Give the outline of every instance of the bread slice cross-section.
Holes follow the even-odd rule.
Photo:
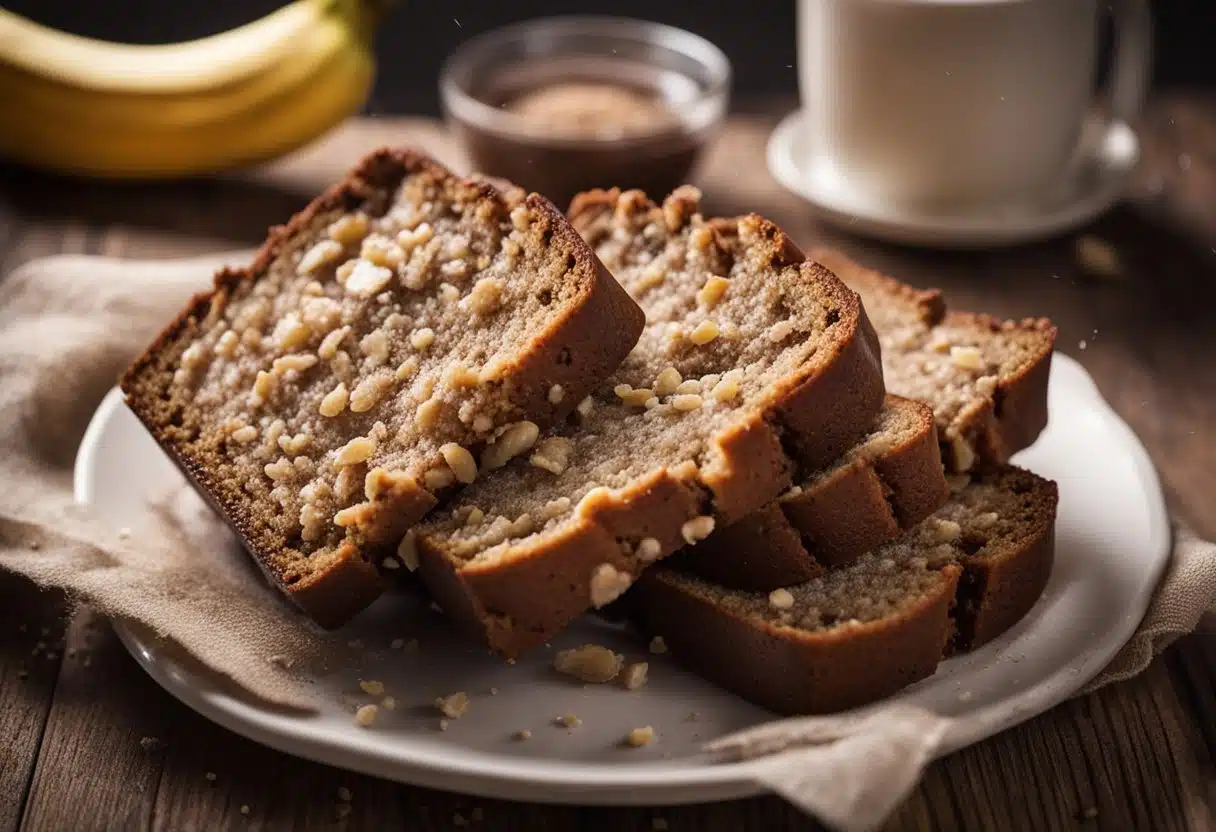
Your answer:
[[[858,293],[880,337],[887,392],[929,403],[933,407],[943,459],[950,471],[965,471],[981,461],[1006,462],[1012,454],[1032,444],[1047,423],[1047,385],[1057,328],[1047,319],[1002,320],[988,315],[948,311],[939,290],[918,290],[857,264],[835,250],[815,249],[810,254]]]
[[[942,508],[902,538],[805,583],[767,592],[736,591],[664,564],[644,574],[629,598],[634,613],[648,633],[661,637],[675,657],[705,677],[755,703],[781,713],[821,713],[838,711],[876,701],[934,673],[944,655],[981,646],[1012,627],[1037,602],[1051,574],[1057,485],[1016,467],[978,468]]]
[[[268,576],[309,615],[326,627],[342,624],[381,593],[383,571],[400,567],[397,550],[406,533],[446,492],[477,477],[482,448],[515,425],[542,427],[562,421],[578,402],[610,374],[634,345],[644,323],[642,313],[561,213],[539,195],[505,198],[489,183],[459,178],[423,155],[407,150],[382,150],[367,157],[347,178],[271,234],[250,267],[218,273],[212,290],[195,298],[130,369],[121,383],[129,406],[240,535]]]
[[[646,566],[773,501],[800,477],[837,458],[871,428],[884,400],[876,337],[856,296],[821,266],[808,261],[774,224],[755,215],[732,220],[706,220],[700,215],[699,194],[685,187],[657,206],[639,192],[595,192],[576,199],[570,219],[646,313],[647,323],[637,346],[610,380],[578,404],[576,421],[548,435],[511,429],[499,436],[482,463],[502,467],[461,493],[450,507],[418,528],[417,540],[422,577],[445,611],[495,649],[511,657],[547,639],[585,609],[606,605],[623,593]]]

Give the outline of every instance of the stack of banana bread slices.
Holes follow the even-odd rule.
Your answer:
[[[776,225],[760,216],[705,218],[696,188],[681,188],[658,204],[636,190],[580,194],[565,217],[544,199],[497,179],[462,179],[414,151],[385,151],[367,157],[347,179],[272,234],[250,268],[220,273],[130,369],[122,382],[130,407],[242,538],[263,570],[302,610],[324,626],[338,626],[367,606],[395,576],[418,578],[457,625],[508,658],[552,638],[581,613],[623,599],[640,626],[663,639],[679,660],[748,699],[781,712],[824,712],[866,703],[933,673],[943,656],[983,644],[1012,625],[1036,602],[1051,571],[1055,484],[1007,464],[1008,456],[1033,442],[1046,423],[1046,388],[1055,329],[1045,319],[1011,322],[948,310],[939,292],[912,289],[826,250],[805,255]]]

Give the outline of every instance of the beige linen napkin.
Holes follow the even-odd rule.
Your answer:
[[[336,637],[312,627],[267,587],[234,547],[213,545],[226,531],[190,491],[153,496],[147,526],[124,534],[73,501],[72,467],[77,445],[92,413],[128,363],[221,262],[240,262],[247,254],[169,262],[125,262],[85,257],[57,257],[29,264],[0,284],[0,567],[59,589],[107,614],[159,634],[183,654],[246,693],[278,707],[310,709],[309,685],[301,680],[315,669],[352,660],[351,650]],[[842,830],[865,830],[879,824],[915,786],[927,762],[956,746],[974,725],[907,706],[888,706],[867,714],[778,720],[714,742],[708,748],[724,757],[750,759],[756,779],[828,824]],[[1136,635],[1086,691],[1140,673],[1153,657],[1181,634],[1191,631],[1216,597],[1216,546],[1179,529],[1172,563]]]

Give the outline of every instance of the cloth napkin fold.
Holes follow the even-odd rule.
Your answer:
[[[72,466],[80,439],[96,407],[126,366],[194,292],[204,289],[217,265],[246,261],[248,252],[169,262],[121,261],[66,255],[27,264],[0,284],[0,566],[56,589],[138,629],[159,635],[178,657],[242,693],[275,707],[308,710],[314,708],[308,674],[356,660],[342,638],[315,628],[266,585],[237,547],[214,544],[230,534],[190,489],[148,496],[150,511],[130,529],[116,529],[111,520],[75,503]],[[893,705],[858,714],[778,720],[714,741],[707,748],[725,759],[746,759],[760,782],[833,827],[847,832],[874,828],[909,794],[929,761],[953,748],[973,725],[911,706]],[[1216,546],[1178,528],[1172,562],[1138,631],[1111,663],[1082,693],[1137,674],[1175,638],[1192,630],[1216,598]]]

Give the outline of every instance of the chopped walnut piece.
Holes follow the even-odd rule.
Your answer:
[[[258,438],[258,432],[257,428],[251,425],[245,425],[232,432],[230,436],[233,441],[243,444],[251,442]]]
[[[410,572],[416,571],[420,565],[418,552],[414,530],[409,530],[402,538],[397,548],[397,556]]]
[[[703,404],[703,400],[701,396],[696,394],[678,394],[673,396],[671,402],[672,406],[676,411],[687,412],[699,409]]]
[[[392,384],[392,377],[385,372],[379,372],[363,379],[349,395],[349,407],[352,412],[357,413],[365,412],[373,408],[382,398]]]
[[[361,212],[343,215],[334,221],[328,228],[328,233],[331,239],[343,245],[352,245],[359,242],[369,231],[369,219],[367,215]]]
[[[311,330],[304,324],[296,313],[287,313],[277,323],[271,337],[281,351],[288,352],[294,350],[307,343],[311,335]],[[185,357],[183,354],[183,364],[185,364]]]
[[[730,285],[729,280],[720,276],[710,276],[697,294],[697,301],[702,307],[712,308],[722,299]]]
[[[311,274],[341,256],[343,250],[340,244],[331,240],[325,240],[315,244],[303,255],[297,267],[297,273],[301,275]]]
[[[939,542],[951,542],[957,540],[961,537],[962,531],[960,524],[952,520],[939,518],[930,518],[930,527],[933,530],[935,539]]]
[[[358,297],[368,298],[376,295],[387,287],[393,276],[393,271],[388,268],[376,265],[366,260],[359,259],[350,274],[346,279],[344,286],[347,293]]]
[[[706,320],[698,324],[689,335],[689,340],[694,344],[698,346],[708,344],[720,336],[720,330],[717,324],[712,321]]]
[[[602,563],[596,567],[592,574],[590,584],[590,600],[593,606],[597,608],[603,607],[620,597],[629,587],[632,583],[633,579],[630,573],[618,570],[611,563]]]
[[[535,452],[530,459],[531,464],[557,475],[563,473],[568,465],[573,446],[572,440],[563,437],[549,437],[539,443]]]
[[[539,427],[534,423],[527,420],[510,425],[494,443],[487,446],[482,455],[481,464],[482,470],[492,470],[502,467],[511,459],[531,449],[539,437]]]
[[[715,521],[713,517],[704,514],[686,522],[682,525],[681,534],[687,544],[694,544],[708,537],[714,529]]]
[[[655,739],[655,732],[651,725],[639,728],[635,728],[628,733],[626,739],[627,744],[632,747],[642,747],[650,744]]]
[[[617,676],[623,666],[623,657],[607,648],[600,645],[590,644],[576,648],[559,651],[555,657],[553,665],[558,672],[578,679],[584,682],[602,684],[610,681]]]
[[[466,692],[458,691],[447,696],[435,698],[435,707],[441,711],[446,717],[453,718],[460,718],[467,712],[470,706],[470,701]]]
[[[995,512],[985,512],[977,515],[972,519],[972,526],[977,529],[984,530],[992,527],[999,519],[999,515]]]
[[[318,348],[317,353],[320,358],[324,360],[329,360],[335,357],[342,341],[350,332],[350,326],[343,326],[328,333],[323,339]]]
[[[791,321],[783,320],[771,326],[767,334],[769,341],[773,343],[778,343],[786,339],[792,335],[795,329],[794,325]]]
[[[438,420],[442,407],[442,401],[437,398],[430,398],[418,406],[415,415],[415,420],[418,425],[423,428],[428,428],[434,425]]]
[[[424,486],[429,490],[433,492],[449,487],[456,482],[456,477],[450,468],[445,465],[444,467],[431,469],[425,472],[423,478]]]
[[[648,662],[635,662],[626,666],[621,676],[621,683],[626,689],[631,691],[640,689],[646,685],[648,678]]]
[[[654,391],[644,388],[634,388],[628,384],[618,384],[614,389],[615,394],[627,405],[641,406],[645,404],[650,398],[654,397]]]
[[[951,362],[959,368],[977,371],[985,370],[985,364],[982,353],[978,347],[972,346],[951,346],[950,351]]]
[[[644,563],[650,563],[657,559],[661,553],[661,544],[656,538],[648,537],[641,540],[638,544],[635,551],[636,556]]]
[[[429,348],[434,342],[436,337],[434,331],[428,327],[424,327],[413,332],[410,337],[410,342],[412,347],[419,351],[423,351]]]
[[[338,452],[334,462],[339,466],[352,465],[367,461],[375,451],[376,443],[368,437],[360,436],[350,439]]]
[[[401,265],[405,258],[404,250],[392,239],[378,234],[374,234],[364,239],[361,246],[360,253],[361,258],[377,266],[395,270]]]
[[[769,603],[774,609],[781,610],[789,610],[794,606],[795,598],[787,589],[780,588],[772,591],[769,595]]]
[[[736,399],[740,394],[741,390],[741,386],[738,380],[731,378],[724,378],[713,387],[711,394],[716,401],[725,403]]]
[[[329,417],[336,417],[346,408],[349,398],[349,393],[345,384],[340,382],[334,389],[323,398],[320,404],[319,411],[322,416]]]
[[[359,343],[360,352],[366,356],[382,363],[388,359],[390,351],[389,338],[383,329],[376,329],[364,336]]]
[[[253,387],[253,395],[256,402],[260,404],[270,397],[278,382],[278,378],[270,372],[258,370]]]
[[[494,277],[486,277],[477,281],[470,293],[468,300],[469,305],[473,312],[480,316],[487,316],[497,311],[501,303],[504,289],[502,282]]]
[[[472,454],[464,447],[456,443],[449,442],[440,447],[440,452],[458,481],[464,484],[470,484],[475,480],[478,472],[477,464]]]
[[[394,376],[397,381],[404,381],[416,373],[419,367],[419,363],[416,357],[410,356],[401,363],[395,371]]]
[[[654,392],[660,396],[668,395],[677,391],[683,380],[679,371],[674,367],[667,367],[659,373],[654,382]]]
[[[955,436],[951,441],[951,448],[955,456],[956,465],[959,470],[965,472],[970,470],[976,461],[976,455],[971,445],[965,437],[959,436]]]
[[[272,374],[281,376],[289,371],[302,372],[309,369],[318,363],[318,358],[313,355],[297,353],[276,358],[272,364]]]

